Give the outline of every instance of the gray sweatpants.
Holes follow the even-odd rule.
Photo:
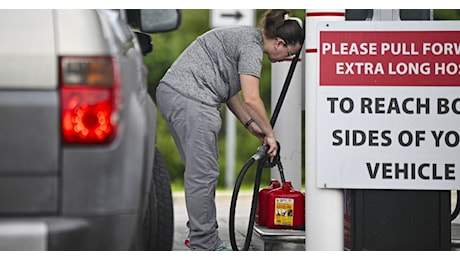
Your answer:
[[[221,126],[220,108],[209,106],[183,96],[165,84],[160,84],[156,91],[157,102],[161,114],[165,120],[173,137],[182,160],[185,166],[184,181],[186,204],[190,227],[190,245],[193,250],[213,250],[220,246],[222,242],[218,235],[216,214],[215,195],[219,172],[219,161],[218,136]]]

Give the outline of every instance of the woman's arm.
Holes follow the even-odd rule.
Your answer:
[[[264,103],[260,97],[259,86],[259,80],[256,76],[242,74],[240,77],[243,101],[244,101],[244,107],[250,116],[255,122],[260,129],[264,136],[263,145],[269,145],[268,153],[271,157],[275,156],[278,148],[277,147],[276,138],[267,115]],[[244,120],[248,118],[240,118]]]
[[[249,131],[252,134],[259,139],[260,142],[263,143],[264,135],[264,133],[257,124],[251,117],[251,116],[247,110],[241,99],[240,95],[236,94],[238,95],[233,96],[227,103],[228,107],[239,120]]]

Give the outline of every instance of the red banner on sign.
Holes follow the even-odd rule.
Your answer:
[[[320,86],[460,86],[460,31],[333,31],[321,31],[319,48],[318,50],[320,66]]]

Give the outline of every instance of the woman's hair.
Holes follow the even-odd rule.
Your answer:
[[[305,36],[305,32],[301,25],[302,23],[300,19],[293,17],[289,17],[289,11],[284,9],[273,9],[265,12],[265,13],[260,21],[259,27],[262,29],[265,35],[268,39],[273,39],[278,37],[284,40],[287,45],[294,45],[297,43],[303,44]]]

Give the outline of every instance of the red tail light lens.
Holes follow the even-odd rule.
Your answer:
[[[110,142],[115,136],[118,129],[119,110],[120,104],[119,95],[120,90],[118,76],[119,74],[112,58],[108,57],[63,57],[60,59],[61,69],[60,75],[61,85],[60,93],[61,99],[61,120],[62,138],[64,143],[73,144],[101,144]]]

